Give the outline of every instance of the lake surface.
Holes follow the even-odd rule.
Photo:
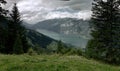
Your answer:
[[[50,31],[42,29],[37,29],[35,30],[43,34],[56,40],[60,40],[64,42],[65,43],[73,45],[77,47],[84,48],[85,48],[87,43],[88,39],[86,39],[80,36],[81,35],[69,34],[69,35],[57,33]]]

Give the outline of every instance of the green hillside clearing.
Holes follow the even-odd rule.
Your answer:
[[[113,66],[98,62],[93,60],[89,60],[83,57],[79,56],[69,56],[53,55],[37,55],[33,56],[25,55],[0,55],[0,71],[120,71],[120,67],[118,66]]]

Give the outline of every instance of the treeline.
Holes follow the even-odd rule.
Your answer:
[[[80,55],[78,56],[84,55],[84,51],[80,48],[76,48],[73,46],[67,45],[62,42],[63,41],[59,41],[57,42],[53,42],[50,44],[45,48],[40,47],[39,45],[35,45],[33,48],[29,49],[28,54],[31,55],[35,55],[46,54],[50,55],[49,54],[51,55],[52,54],[67,55]]]
[[[104,61],[109,63],[116,64],[120,64],[120,0],[93,0],[92,7],[92,16],[90,24],[91,30],[91,34],[92,38],[93,39],[89,40],[86,50],[87,57],[96,59]]]
[[[47,48],[53,53],[64,55],[82,55],[83,53],[83,52],[81,48],[76,48],[73,46],[68,46],[62,42],[60,41],[56,42],[58,43],[54,42],[49,45],[48,46]]]
[[[2,5],[6,5],[4,4],[8,3],[4,0],[0,0],[0,53],[11,54],[19,54],[26,53],[28,50],[30,46],[28,43],[28,41],[26,37],[26,28],[22,26],[22,22],[19,11],[16,5],[16,2],[14,5],[12,9],[12,11],[9,11],[2,8]]]

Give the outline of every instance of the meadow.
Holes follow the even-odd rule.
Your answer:
[[[64,56],[60,55],[37,55],[31,56],[26,54],[22,55],[4,55],[0,54],[0,71],[120,71],[120,67],[118,66],[109,65],[104,63],[99,62],[91,59],[87,59],[81,56],[75,56],[77,55],[72,56],[62,55]]]

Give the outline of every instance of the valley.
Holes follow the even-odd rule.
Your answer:
[[[43,34],[47,36],[56,40],[60,40],[67,44],[73,45],[74,46],[78,48],[85,48],[88,40],[90,39],[90,35],[89,34],[90,32],[89,27],[89,23],[88,23],[89,21],[80,20],[75,18],[64,18],[60,19],[61,18],[57,19],[54,19],[46,20],[39,22],[38,23],[31,26],[29,28],[33,30]]]

